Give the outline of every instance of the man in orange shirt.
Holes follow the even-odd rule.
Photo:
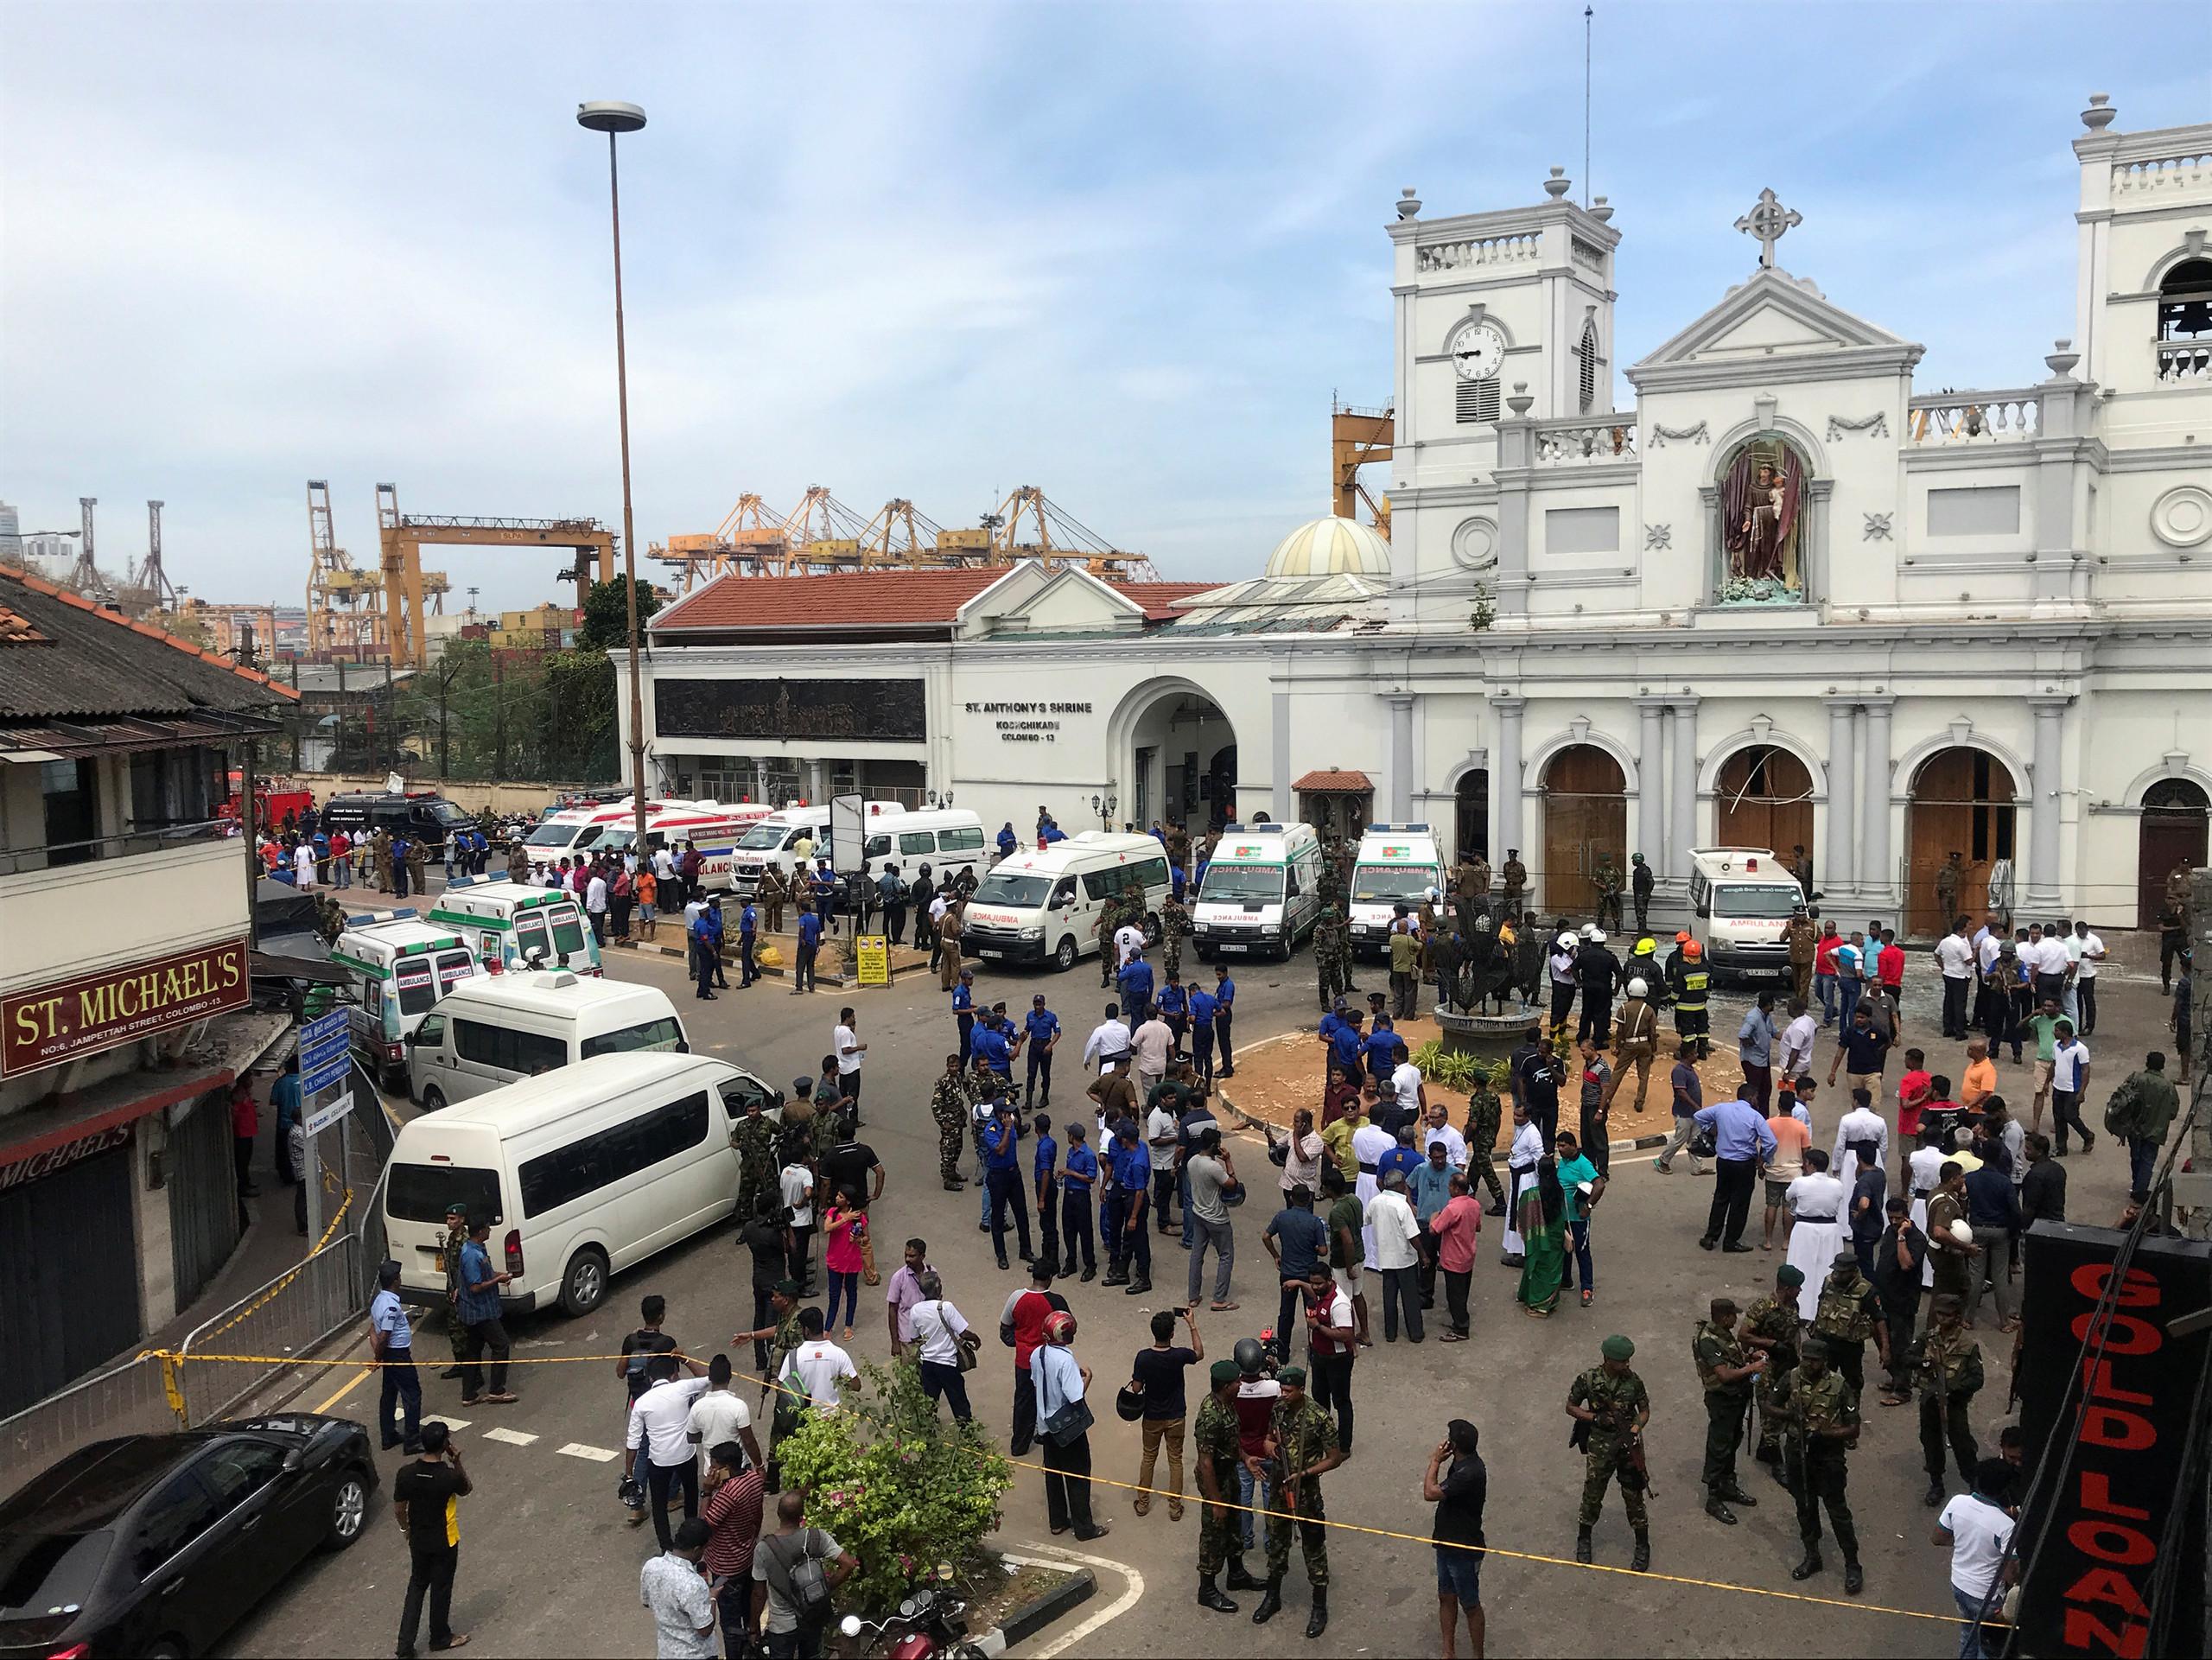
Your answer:
[[[1977,1035],[1967,1045],[1968,1063],[1963,1075],[1960,1100],[1967,1125],[1980,1122],[1986,1101],[1997,1093],[1998,1080],[1996,1068],[1989,1055],[1986,1040]]]
[[[658,886],[658,878],[650,862],[641,861],[634,880],[634,891],[637,906],[636,919],[640,937],[646,941],[653,941],[657,930]]]
[[[1806,1173],[1804,1157],[1811,1139],[1810,1126],[1784,1106],[1766,1122],[1775,1141],[1775,1151],[1767,1158],[1764,1170],[1765,1199],[1762,1250],[1772,1250],[1776,1223],[1789,1184]]]

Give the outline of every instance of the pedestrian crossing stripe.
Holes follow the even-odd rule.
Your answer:
[[[439,1415],[437,1421],[444,1424],[449,1432],[458,1431],[470,1428],[472,1421],[454,1417]],[[425,1422],[429,1420],[426,1416]]]
[[[556,1449],[559,1454],[580,1458],[603,1463],[614,1460],[618,1455],[616,1451],[572,1442]]]
[[[533,1444],[539,1439],[538,1435],[503,1427],[499,1427],[484,1432],[484,1439],[523,1447]]]

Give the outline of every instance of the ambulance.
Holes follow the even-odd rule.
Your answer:
[[[1193,910],[1192,938],[1198,955],[1208,961],[1218,955],[1271,955],[1287,959],[1298,941],[1312,932],[1319,911],[1318,884],[1324,860],[1318,836],[1312,825],[1262,822],[1250,825],[1228,824],[1217,839]]]
[[[449,885],[435,900],[427,919],[432,925],[455,931],[487,970],[494,974],[532,968],[561,969],[596,976],[602,972],[600,951],[575,895],[566,890],[509,881],[487,881]]]
[[[812,870],[820,858],[830,855],[831,805],[827,802],[783,808],[757,819],[736,839],[731,857],[729,887],[739,894],[749,897],[757,890],[764,869],[772,865],[788,876],[796,862],[797,849],[803,839],[812,843],[806,867]],[[872,824],[883,817],[905,812],[903,804],[894,801],[870,801],[864,805],[865,817]]]
[[[460,983],[484,972],[467,941],[454,928],[435,926],[412,918],[352,926],[340,935],[330,957],[353,981],[355,1000],[348,1007],[349,1026],[355,1050],[389,1090],[404,1087],[407,1040],[426,1014]]]
[[[632,824],[635,810],[630,800],[564,809],[547,814],[523,842],[533,871],[542,873],[546,867],[557,864],[560,859],[601,850],[610,832]],[[662,810],[665,803],[649,801],[648,814]]]
[[[665,846],[680,857],[687,843],[695,845],[702,860],[699,880],[703,889],[728,891],[732,887],[733,862],[737,844],[749,830],[772,815],[766,804],[728,804],[704,801],[666,801],[648,809],[645,839],[648,854]],[[617,854],[628,850],[635,838],[634,823],[626,813],[622,822],[607,831],[599,845]]]
[[[1049,961],[1063,972],[1100,948],[1096,934],[1100,912],[1134,882],[1144,888],[1147,941],[1158,938],[1158,911],[1170,893],[1170,873],[1162,844],[1150,835],[1087,830],[1040,848],[1019,849],[983,875],[963,914],[963,950],[977,957],[1019,963]]]
[[[1691,849],[1690,901],[1698,921],[1706,963],[1713,973],[1770,974],[1786,978],[1789,973],[1788,951],[1783,933],[1797,907],[1808,901],[1803,890],[1785,863],[1771,849],[1743,846]]]
[[[1431,888],[1442,894],[1446,872],[1441,853],[1429,824],[1373,824],[1367,825],[1358,846],[1348,896],[1350,938],[1355,956],[1387,958],[1389,932],[1399,903],[1415,914]]]

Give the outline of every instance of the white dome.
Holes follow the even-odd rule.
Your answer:
[[[1319,518],[1298,527],[1279,543],[1268,560],[1264,576],[1269,578],[1290,578],[1345,574],[1387,577],[1390,571],[1389,544],[1372,529],[1346,518],[1332,516]]]

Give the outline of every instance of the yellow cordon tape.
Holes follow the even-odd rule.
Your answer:
[[[1669,1583],[1851,1611],[1957,1625],[1961,1623],[1956,1612],[1937,1613],[1891,1606],[1596,1563],[1486,1544],[1481,1547],[1446,1545],[1446,1549],[1475,1549],[1508,1559],[1601,1574],[1621,1574],[1637,1580]],[[169,1351],[151,1351],[163,1360],[165,1385],[179,1361],[357,1368],[415,1364],[334,1357],[310,1358],[226,1354],[180,1355]],[[1437,1543],[1425,1536],[1325,1517],[1316,1518],[1233,1501],[1223,1501],[1221,1508],[1263,1518],[1278,1517],[1357,1534],[1426,1545]],[[1091,1484],[1136,1492],[1169,1501],[1204,1505],[1203,1498],[1095,1475],[1086,1478]],[[511,1357],[505,1364],[608,1364],[630,1358],[618,1355]],[[733,1378],[759,1384],[765,1390],[785,1392],[782,1385],[753,1374],[733,1371]],[[1043,1476],[1052,1473],[1040,1463],[1009,1459],[1012,1467]],[[2001,1629],[2006,1623],[1993,1616],[1984,1624]],[[172,1404],[181,1406],[181,1396],[172,1389]],[[425,1422],[436,1415],[424,1411]]]

